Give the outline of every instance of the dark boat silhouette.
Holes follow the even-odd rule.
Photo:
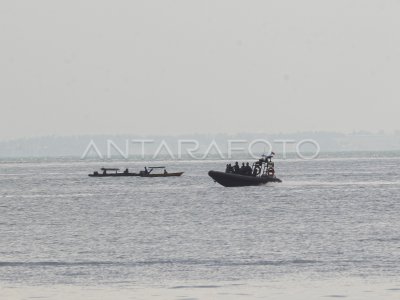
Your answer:
[[[101,168],[101,171],[103,172],[100,173],[96,171],[91,174],[87,175],[90,177],[114,177],[133,176],[139,176],[139,174],[137,173],[130,173],[127,168],[124,172],[117,172],[121,169],[115,168]],[[109,172],[113,172],[114,173],[109,173]]]
[[[212,170],[208,172],[208,175],[216,182],[226,187],[255,186],[265,184],[269,182],[283,182],[275,176],[274,164],[272,161],[272,155],[264,156],[252,165],[251,172],[246,174],[242,174],[238,171],[234,172],[229,170],[228,166],[226,172],[214,171]]]
[[[235,174],[216,171],[209,171],[208,175],[220,184],[226,187],[254,186],[265,184],[269,182],[282,182],[281,180],[275,177],[267,176],[254,176]]]
[[[149,169],[148,170],[145,166],[145,170],[138,173],[132,173],[127,169],[123,172],[119,172],[120,169],[116,168],[101,168],[102,173],[101,171],[100,173],[96,171],[91,174],[88,174],[89,177],[123,177],[127,176],[148,177],[175,177],[180,176],[185,172],[181,172],[169,173],[167,172],[165,167],[149,167]],[[155,169],[163,169],[163,173],[153,173],[151,172]]]
[[[140,171],[139,176],[142,177],[177,177],[181,176],[184,172],[180,172],[170,173],[166,171],[166,167],[160,166],[162,167],[149,167],[149,171],[146,167],[145,170],[146,171]],[[163,169],[163,172],[161,173],[153,173],[151,172],[155,169]]]

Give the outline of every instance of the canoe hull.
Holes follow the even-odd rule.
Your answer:
[[[138,175],[141,177],[176,177],[180,176],[185,172],[177,172],[175,173],[170,173],[162,174],[164,173],[158,174],[150,174],[144,175],[145,174]]]
[[[102,173],[96,174],[90,174],[87,176],[92,177],[130,177],[134,176],[139,177],[176,177],[180,176],[185,172],[175,172],[177,173],[172,173],[162,174],[164,173],[158,174],[147,174],[147,175],[139,173],[127,173],[107,174],[100,174]]]
[[[254,176],[249,176],[237,174],[221,172],[217,171],[209,171],[208,175],[215,181],[222,185],[222,186],[229,187],[255,186],[261,185],[265,184],[269,182],[281,182],[281,180],[275,177],[267,176],[258,177]]]
[[[140,176],[139,174],[135,173],[126,173],[108,174],[104,174],[101,173],[97,174],[90,174],[87,176],[92,177],[127,177],[136,176]]]

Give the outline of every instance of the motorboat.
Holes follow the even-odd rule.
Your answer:
[[[226,187],[231,187],[254,186],[262,185],[271,182],[283,182],[275,176],[274,162],[272,162],[273,154],[267,156],[263,155],[259,160],[253,163],[251,167],[247,164],[247,167],[240,168],[237,161],[233,168],[229,163],[225,171],[225,172],[211,170],[207,173],[214,181]]]

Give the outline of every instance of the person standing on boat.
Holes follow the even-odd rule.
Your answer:
[[[241,175],[245,175],[246,170],[245,163],[243,162],[241,167],[240,168],[239,172]]]
[[[261,173],[262,163],[263,162],[257,161],[254,166],[254,168],[252,174],[253,176],[257,176]]]
[[[234,173],[235,173],[239,174],[240,170],[240,168],[238,163],[236,160],[234,167]]]
[[[251,175],[252,173],[252,169],[247,161],[245,168],[245,175]]]

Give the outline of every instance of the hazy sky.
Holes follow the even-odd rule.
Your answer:
[[[61,135],[99,133],[171,134],[199,132],[287,132],[309,130],[330,130],[348,132],[355,130],[400,130],[400,1],[371,0],[235,1],[231,0],[197,1],[160,1],[26,0],[24,1],[0,1],[0,139],[56,134]]]

